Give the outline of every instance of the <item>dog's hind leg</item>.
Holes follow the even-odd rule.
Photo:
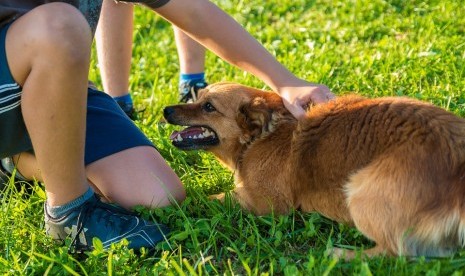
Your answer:
[[[345,186],[346,196],[349,212],[358,230],[376,243],[376,247],[385,250],[388,254],[408,256],[444,257],[453,254],[456,249],[463,246],[465,228],[461,218],[461,205],[463,190],[453,190],[447,189],[453,186],[447,178],[438,178],[434,170],[417,170],[404,159],[404,163],[394,158],[384,158],[371,164],[353,175]]]

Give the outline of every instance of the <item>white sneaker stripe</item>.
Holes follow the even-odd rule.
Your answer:
[[[104,243],[103,242],[104,246],[108,243],[113,243],[118,241],[124,238],[130,233],[134,231],[139,225],[140,220],[139,219],[138,217],[134,217],[137,219],[137,223],[136,224],[133,228],[128,231],[124,233],[119,236],[115,237],[114,238],[109,240]]]

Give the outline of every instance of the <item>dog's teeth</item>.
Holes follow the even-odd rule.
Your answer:
[[[175,141],[182,142],[180,141],[184,141],[183,140],[180,134],[179,133],[176,137]]]
[[[193,139],[197,139],[199,137],[196,135],[194,135]]]
[[[212,136],[214,137],[215,136],[214,132],[210,131],[207,129],[202,127],[203,133],[199,135],[199,138],[204,138]]]

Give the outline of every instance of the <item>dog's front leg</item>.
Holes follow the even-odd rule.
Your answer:
[[[262,195],[253,192],[247,189],[243,186],[237,186],[231,193],[231,197],[239,203],[241,207],[247,210],[252,212],[257,215],[262,215],[271,214],[274,208],[278,208],[279,210],[275,209],[275,212],[280,213],[286,213],[288,208],[284,208],[287,210],[281,210],[282,208],[281,204],[274,204],[271,199]],[[215,199],[221,201],[223,204],[225,200],[225,193],[213,195],[208,197],[213,200]]]
[[[358,252],[354,250],[350,250],[341,248],[333,247],[326,251],[326,254],[347,261],[349,261],[353,259],[357,256]],[[360,253],[363,258],[369,258],[379,256],[387,256],[392,255],[388,253],[386,249],[380,246],[375,246],[375,247],[361,251]]]
[[[224,203],[225,197],[225,193],[219,193],[221,194],[210,195],[209,198],[211,200],[218,200],[222,203]]]

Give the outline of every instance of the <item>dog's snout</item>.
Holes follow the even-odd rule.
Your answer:
[[[165,107],[163,112],[165,119],[168,119],[173,113],[174,115],[175,109],[173,107],[169,106],[167,107]]]

